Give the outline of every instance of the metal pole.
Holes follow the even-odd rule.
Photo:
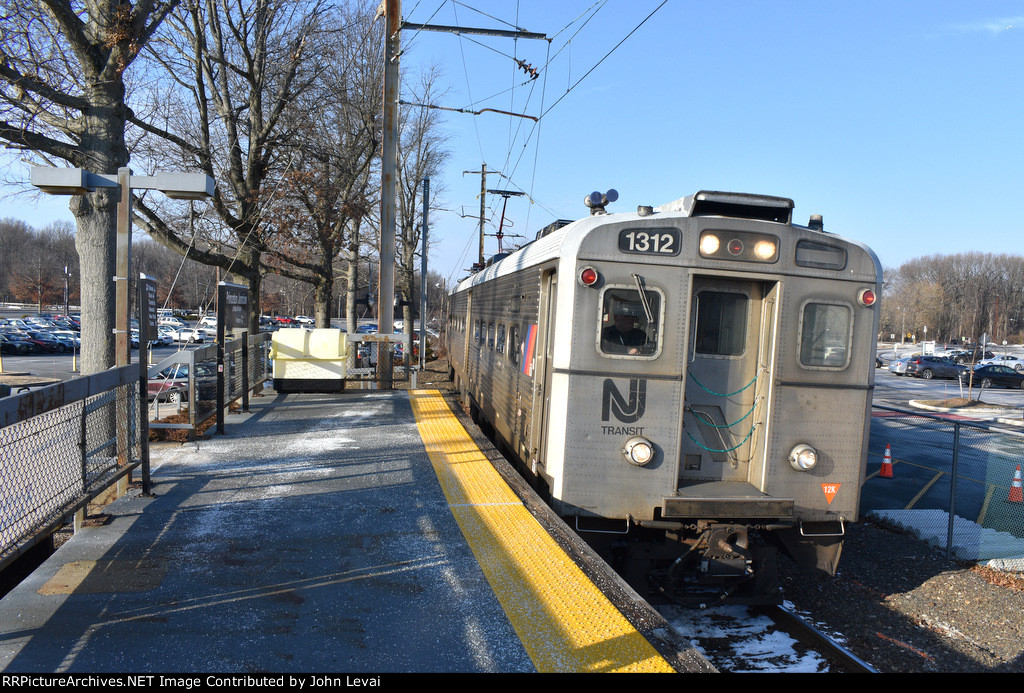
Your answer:
[[[485,214],[486,182],[486,164],[482,164],[481,173],[480,215],[479,220],[479,267],[483,268],[484,258]]]
[[[953,545],[956,489],[958,466],[960,427],[959,422],[954,422],[954,434],[953,443],[952,466],[950,476],[950,497],[948,518],[947,539],[946,555],[947,559],[951,558]]]
[[[115,287],[115,365],[120,366],[128,365],[130,361],[130,330],[128,293],[129,289],[128,275],[130,264],[131,226],[131,169],[121,167],[118,171],[118,181],[120,196],[117,211]]]
[[[401,21],[401,0],[385,0],[385,41],[386,48],[384,69],[382,167],[380,266],[380,279],[378,305],[378,333],[389,334],[394,333],[394,271],[396,224],[398,127],[399,65]],[[392,350],[389,344],[380,344],[381,351],[377,369],[379,386],[383,389],[391,389],[393,378]]]
[[[140,311],[140,340],[138,364],[139,368],[139,432],[142,485],[142,494],[147,497],[152,495],[151,474],[151,463],[149,443],[148,386],[148,356],[149,340],[155,336],[151,332],[151,325],[154,320],[150,312],[155,303],[155,290],[151,281],[141,276],[138,285],[138,304]],[[156,406],[156,397],[154,397],[154,406]]]
[[[422,237],[421,278],[420,327],[419,365],[421,370],[425,369],[426,359],[426,332],[425,328],[427,317],[427,289],[428,245],[428,221],[429,199],[429,178],[423,178]]]

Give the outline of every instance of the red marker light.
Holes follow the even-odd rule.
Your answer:
[[[861,304],[867,307],[872,306],[876,301],[876,297],[874,292],[870,289],[864,289],[859,292],[858,298]]]
[[[581,283],[587,286],[593,286],[598,280],[599,276],[595,269],[587,267],[582,269],[579,276]]]
[[[728,252],[734,256],[739,255],[743,252],[744,247],[742,241],[736,239],[729,241],[727,246]]]

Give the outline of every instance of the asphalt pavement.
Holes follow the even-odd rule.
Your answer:
[[[106,508],[110,523],[78,534],[0,602],[0,669],[9,672],[530,672],[534,668],[461,533],[437,481],[404,392],[361,391],[335,395],[271,395],[255,399],[249,415],[232,415],[228,433],[196,444],[154,446],[154,496],[144,498],[136,490]]]

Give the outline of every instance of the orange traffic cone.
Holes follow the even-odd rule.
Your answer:
[[[887,444],[879,476],[883,478],[893,478],[893,471],[890,448],[889,444]]]
[[[1024,502],[1024,488],[1022,488],[1022,474],[1020,465],[1017,465],[1014,475],[1009,494],[1008,502]]]

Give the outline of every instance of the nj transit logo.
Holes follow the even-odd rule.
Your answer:
[[[602,421],[610,421],[610,415],[614,415],[616,419],[623,423],[634,423],[643,417],[646,407],[646,380],[636,379],[630,379],[628,400],[623,396],[611,379],[606,379],[603,384],[602,407]]]

